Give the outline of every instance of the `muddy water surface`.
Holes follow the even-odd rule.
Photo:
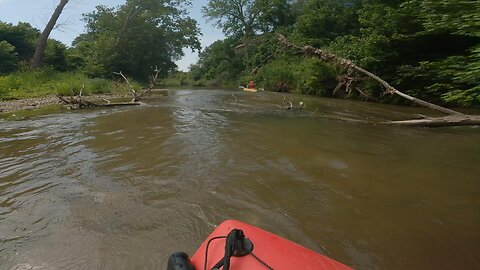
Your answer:
[[[165,91],[165,97],[146,101],[147,105],[138,107],[63,113],[22,121],[0,121],[0,269],[165,269],[167,257],[174,251],[188,251],[191,255],[213,228],[224,219],[237,219],[263,228],[359,269],[480,269],[480,128],[443,128],[439,129],[401,128],[338,121],[331,118],[367,119],[374,121],[408,118],[412,109],[363,103],[298,96],[287,96],[306,102],[308,112],[285,112],[277,109],[283,98],[281,94],[265,93],[251,94],[236,92],[237,102],[230,91]]]

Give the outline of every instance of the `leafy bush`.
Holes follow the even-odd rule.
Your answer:
[[[6,41],[0,41],[0,74],[9,72],[13,71],[16,67],[17,63],[17,55],[15,52],[15,47]]]
[[[110,92],[112,88],[116,88],[112,85],[113,83],[114,82],[104,79],[99,78],[95,78],[93,79],[89,79],[86,83],[86,87],[87,93],[96,94],[98,94]]]
[[[261,68],[256,77],[257,84],[269,91],[289,92],[293,92],[317,95],[327,96],[331,94],[331,90],[335,87],[335,75],[333,69],[319,60],[314,58],[306,59],[294,59],[280,58]]]
[[[314,58],[307,58],[309,59],[304,59],[296,69],[297,87],[298,91],[301,93],[325,96],[330,96],[332,89],[336,87],[335,73],[332,67],[322,62],[318,59]]]
[[[257,75],[255,79],[258,86],[264,87],[267,91],[271,91],[284,92],[292,91],[297,88],[296,79],[294,68],[298,65],[299,61],[298,58],[294,61],[284,58],[279,58],[264,66],[259,70]]]

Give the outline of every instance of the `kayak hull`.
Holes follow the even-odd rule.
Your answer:
[[[227,220],[219,225],[199,248],[191,259],[195,269],[204,269],[205,259],[205,252],[208,240],[214,237],[227,235],[233,229],[239,229],[243,230],[245,237],[251,240],[254,246],[253,253],[272,268],[276,270],[293,270],[297,269],[308,270],[325,270],[329,269],[342,270],[347,270],[351,268],[334,260],[308,249],[288,240],[248,224],[233,220]],[[232,257],[231,260],[230,270],[263,270],[268,269],[250,254],[243,257]],[[225,239],[218,239],[211,242],[208,249],[208,254],[207,269],[211,269],[217,262],[223,258],[225,250]]]
[[[257,92],[257,89],[255,88],[243,88],[244,91],[249,92]]]

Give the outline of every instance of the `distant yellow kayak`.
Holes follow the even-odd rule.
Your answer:
[[[257,89],[255,88],[245,88],[244,86],[243,90],[247,92],[257,92]]]

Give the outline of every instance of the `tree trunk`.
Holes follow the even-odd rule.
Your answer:
[[[56,8],[49,21],[42,33],[39,39],[32,62],[32,67],[39,68],[43,66],[43,62],[48,38],[64,8],[69,1],[70,0],[60,0],[60,2]]]

